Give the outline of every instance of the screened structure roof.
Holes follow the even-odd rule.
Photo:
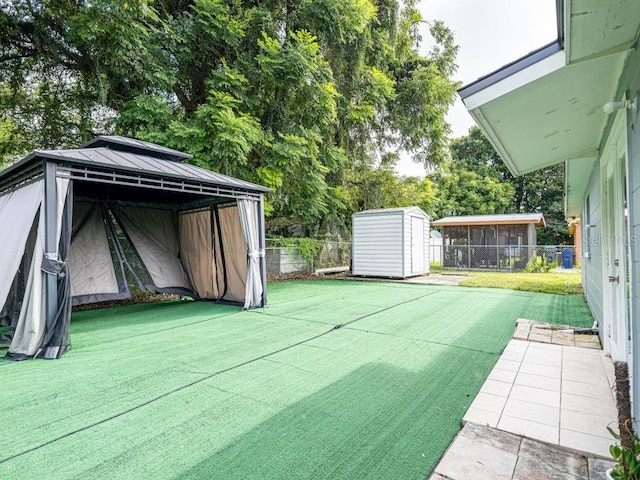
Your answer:
[[[453,216],[445,217],[431,223],[435,226],[450,226],[471,225],[524,224],[533,224],[538,228],[544,228],[546,225],[543,213],[528,213],[526,214],[507,214],[485,215],[475,215]]]

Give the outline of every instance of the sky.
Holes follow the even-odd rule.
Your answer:
[[[453,78],[465,85],[555,40],[557,36],[555,0],[421,0],[418,7],[425,21],[431,21],[435,19],[443,21],[454,33],[454,37],[459,49],[457,60],[458,70]],[[474,122],[457,95],[456,101],[446,117],[451,126],[453,138],[465,135]],[[425,172],[421,165],[413,163],[409,157],[403,157],[396,166],[396,172],[401,175],[424,176]],[[432,43],[426,24],[422,33],[423,41],[420,50],[423,55],[427,55]]]

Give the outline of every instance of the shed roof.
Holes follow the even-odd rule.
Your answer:
[[[375,214],[380,214],[407,213],[416,213],[420,215],[430,219],[430,216],[417,206],[413,206],[409,207],[398,207],[382,209],[372,209],[366,210],[352,214],[355,216],[359,216]]]
[[[435,226],[453,226],[474,225],[519,224],[535,224],[536,228],[544,228],[546,224],[543,213],[528,213],[526,214],[508,214],[486,215],[454,216],[445,217],[431,223]]]

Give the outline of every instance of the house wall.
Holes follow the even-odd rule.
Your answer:
[[[627,189],[628,229],[627,236],[629,259],[629,312],[632,352],[629,357],[632,388],[632,405],[636,431],[640,426],[638,421],[640,417],[640,330],[638,314],[640,308],[640,117],[637,111],[627,110],[626,140],[627,144]],[[603,207],[601,170],[603,166],[603,158],[595,166],[583,205],[581,230],[583,255],[582,268],[585,296],[594,317],[602,328],[603,322],[603,268],[605,268],[602,244],[603,232],[602,227]],[[640,90],[640,53],[636,50],[631,53],[619,82],[615,99],[635,98]],[[612,114],[609,118],[608,125],[600,144],[601,153],[609,139],[616,114]],[[603,332],[599,331],[604,344]]]
[[[375,276],[403,277],[404,248],[403,241],[403,212],[398,211],[394,212],[353,216],[352,245],[352,256],[353,260],[352,275]]]
[[[582,249],[583,253],[582,268],[583,285],[585,297],[593,315],[599,326],[603,326],[603,292],[602,283],[603,259],[601,242],[602,226],[602,191],[600,169],[598,162],[593,171],[583,206],[583,211],[581,217],[585,220],[582,224]]]
[[[638,110],[634,111],[628,111],[627,120],[628,163],[627,170],[628,210],[629,217],[630,289],[630,312],[629,317],[631,321],[632,339],[631,370],[633,410],[636,431],[638,431],[640,415],[640,355],[640,328],[638,314],[640,310],[640,172],[640,118]],[[629,58],[621,84],[626,93],[627,98],[633,98],[640,89],[640,54],[637,49]]]

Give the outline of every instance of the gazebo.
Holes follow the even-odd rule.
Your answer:
[[[57,358],[70,349],[68,330],[72,305],[130,297],[130,287],[189,296],[195,299],[235,303],[246,308],[266,306],[266,279],[263,195],[271,190],[255,184],[209,171],[183,162],[191,156],[156,144],[118,136],[99,136],[77,149],[36,151],[0,173],[0,223],[3,233],[0,239],[0,325],[10,325],[11,343],[6,357],[17,360],[34,357]]]
[[[546,224],[542,213],[528,213],[522,214],[455,216],[446,217],[433,222],[433,226],[441,227],[443,236],[442,257],[444,267],[461,268],[510,269],[517,268],[523,268],[533,255],[537,241],[536,228],[545,228]]]

